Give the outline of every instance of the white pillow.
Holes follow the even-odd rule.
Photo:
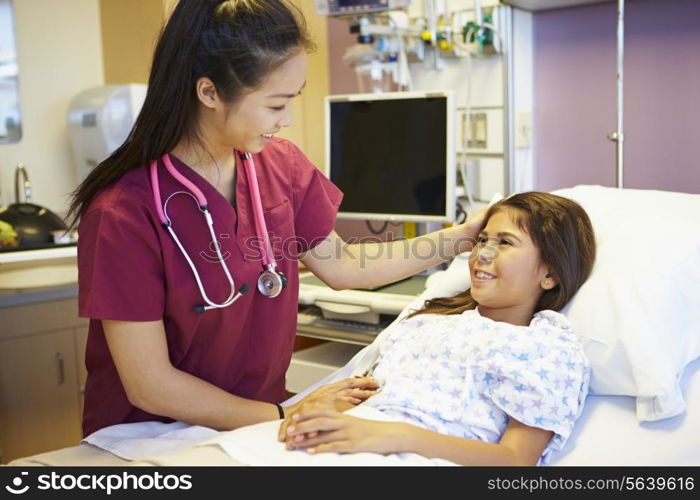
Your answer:
[[[578,201],[590,216],[597,238],[597,257],[591,276],[562,312],[570,319],[578,333],[584,337],[584,347],[592,365],[591,393],[636,396],[637,416],[640,421],[658,420],[684,412],[685,404],[678,382],[685,366],[700,355],[700,195],[647,190],[620,189],[597,186],[577,186],[553,192]],[[470,287],[466,254],[454,260],[447,270],[432,278],[421,298],[453,295]]]
[[[622,189],[593,186],[577,186],[553,192],[579,202],[589,214],[595,230],[597,242],[596,262],[591,276],[562,312],[567,315],[578,332],[587,339],[584,346],[593,366],[591,392],[599,394],[619,394],[636,396],[638,420],[653,421],[683,413],[685,405],[679,382],[685,366],[700,355],[700,195],[649,190]]]

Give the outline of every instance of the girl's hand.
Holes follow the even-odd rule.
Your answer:
[[[294,421],[287,429],[286,447],[290,450],[297,449],[305,449],[310,453],[338,452],[343,453],[372,452],[386,454],[401,451],[400,446],[405,424],[390,422],[383,422],[359,418],[328,409],[317,408],[307,409],[299,412]]]
[[[342,412],[360,403],[376,393],[379,388],[378,382],[371,377],[353,377],[320,387],[311,393],[299,402],[285,408],[285,418],[279,428],[278,438],[281,442],[287,438],[287,429],[295,415],[305,407],[307,412],[322,409],[330,409]]]

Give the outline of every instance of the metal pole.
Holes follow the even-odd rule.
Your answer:
[[[513,9],[507,5],[494,7],[500,10],[503,29],[501,33],[503,37],[503,43],[502,47],[503,55],[501,59],[505,76],[504,95],[504,116],[509,117],[504,122],[504,135],[505,139],[504,158],[504,195],[516,193],[515,176],[516,163],[515,146],[515,102],[514,61],[513,22]]]
[[[623,99],[624,95],[623,86],[623,78],[624,70],[623,66],[624,56],[624,0],[618,0],[617,15],[617,130],[607,136],[608,138],[616,143],[616,184],[618,188],[623,188],[624,156],[623,108]]]

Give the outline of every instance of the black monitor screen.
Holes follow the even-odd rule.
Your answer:
[[[426,216],[446,216],[447,151],[447,98],[443,96],[429,97],[330,102],[330,178],[344,193],[339,215],[345,212]]]

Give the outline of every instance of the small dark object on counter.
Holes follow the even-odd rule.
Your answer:
[[[54,213],[44,207],[31,203],[31,186],[27,172],[23,164],[19,164],[15,172],[15,203],[0,208],[0,219],[13,227],[18,239],[18,249],[25,249],[43,247],[54,242],[52,231],[63,230],[67,231],[67,225],[64,220]],[[23,177],[24,202],[20,202],[20,176]]]

